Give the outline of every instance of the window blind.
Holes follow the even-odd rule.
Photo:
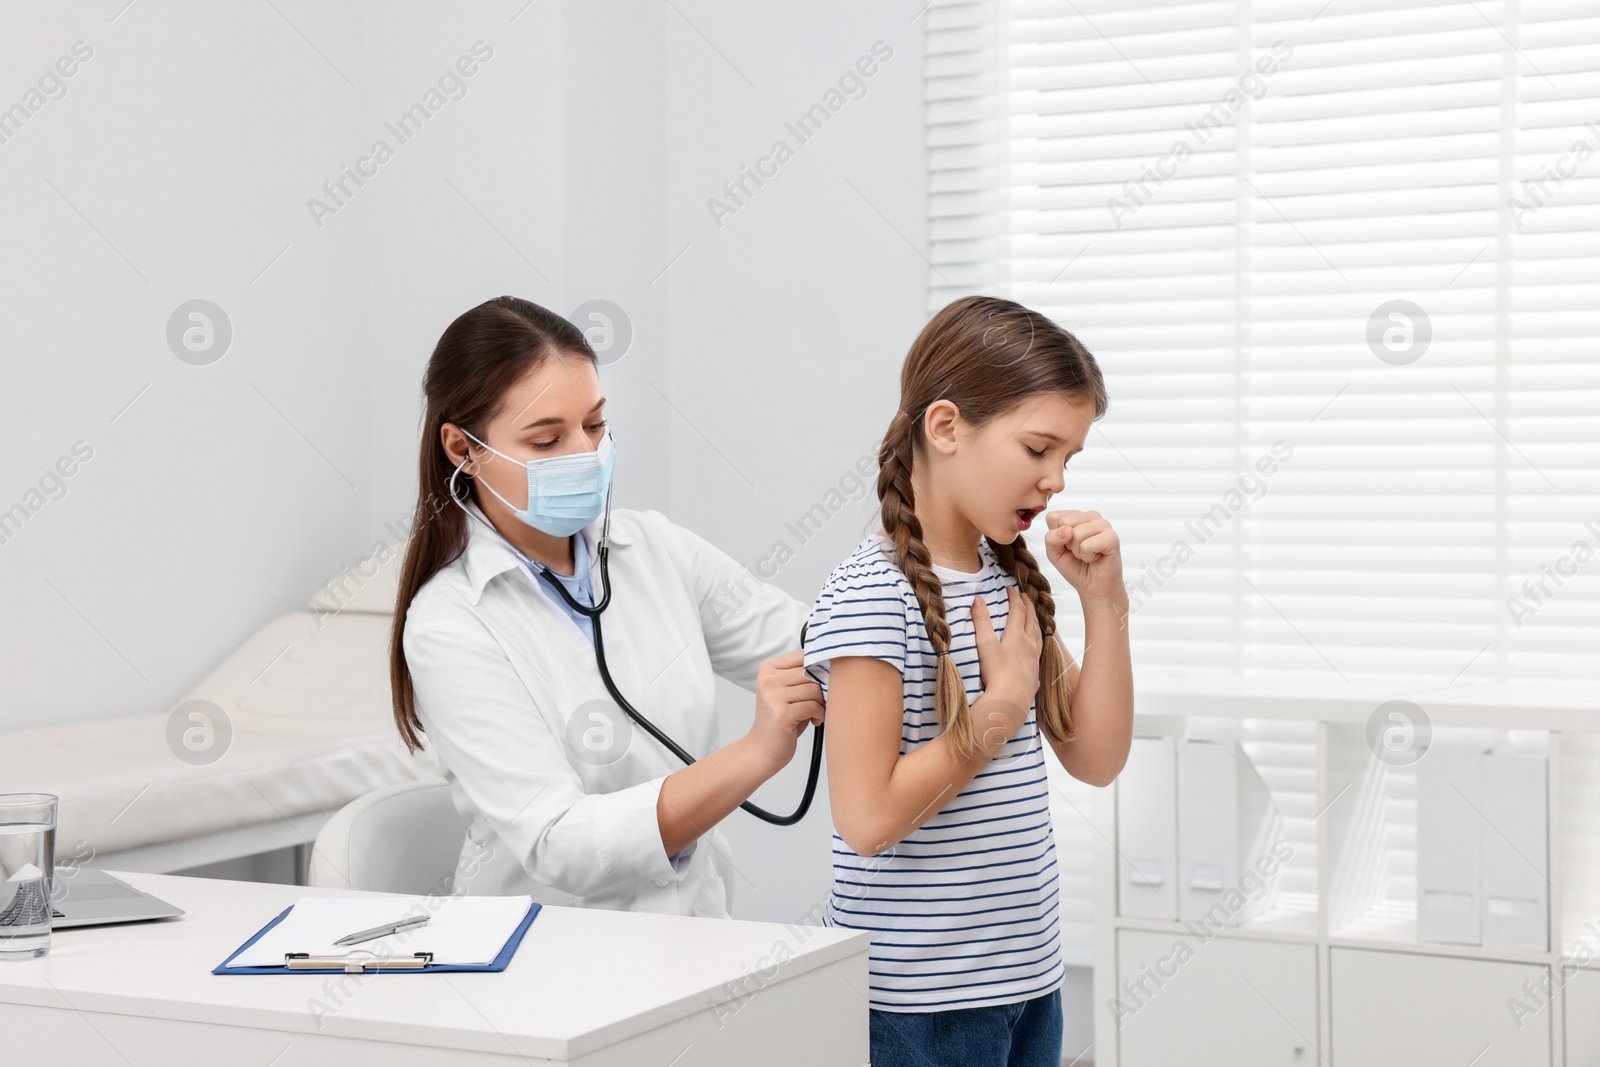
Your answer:
[[[1600,11],[1591,0],[1522,0],[1514,3],[1333,0],[1174,3],[1169,0],[936,0],[927,15],[926,108],[931,198],[930,311],[965,293],[998,293],[1038,309],[1073,331],[1101,361],[1112,399],[1053,507],[1096,508],[1114,521],[1122,538],[1138,671],[1239,674],[1309,688],[1342,681],[1419,685],[1596,680],[1600,674]]]

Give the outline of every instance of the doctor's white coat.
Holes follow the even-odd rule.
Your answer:
[[[661,782],[684,764],[635,724],[592,735],[594,701],[609,701],[588,637],[556,603],[557,594],[523,565],[497,536],[469,517],[466,550],[419,589],[406,616],[403,645],[426,738],[449,782],[458,811],[472,819],[457,876],[469,894],[530,894],[544,903],[715,917],[728,915],[729,844],[715,829],[671,859],[665,854],[655,811]],[[601,617],[608,665],[618,688],[641,713],[697,758],[718,748],[713,672],[752,690],[761,661],[797,647],[811,607],[756,579],[729,555],[654,510],[613,509],[610,530],[611,603]],[[580,532],[590,548],[592,588],[599,597],[598,520]],[[609,741],[592,752],[587,740]]]

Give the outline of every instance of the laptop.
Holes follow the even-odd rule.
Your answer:
[[[63,928],[182,916],[184,911],[154,896],[139,890],[105,872],[93,868],[79,867],[70,872],[56,871],[56,899],[52,900],[53,910],[52,927]]]

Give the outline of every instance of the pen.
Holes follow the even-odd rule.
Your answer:
[[[423,915],[410,917],[396,922],[360,931],[345,936],[332,943],[339,945],[345,945],[358,943],[394,933],[400,930],[426,924],[432,916]]]

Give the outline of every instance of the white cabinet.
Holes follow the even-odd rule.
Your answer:
[[[1122,1007],[1119,1067],[1169,1067],[1174,1064],[1235,1065],[1239,1067],[1310,1067],[1317,1063],[1317,982],[1316,945],[1215,937],[1205,941],[1191,934],[1155,933],[1125,929],[1118,932],[1119,996]]]
[[[1515,1019],[1507,1004],[1510,999],[1527,997],[1524,984],[1548,988],[1545,965],[1333,947],[1331,951],[1331,1061],[1365,1067],[1414,1067],[1418,1064],[1470,1064],[1474,1067],[1549,1067],[1551,1060],[1551,1013],[1548,1006],[1530,1016]]]

